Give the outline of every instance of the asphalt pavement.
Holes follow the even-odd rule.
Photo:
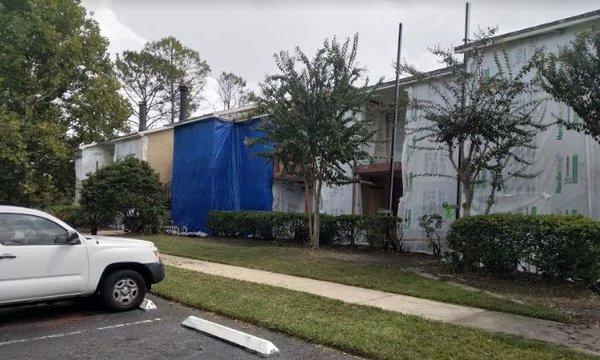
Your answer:
[[[260,359],[261,357],[234,345],[181,326],[180,324],[187,316],[194,315],[271,341],[279,348],[280,354],[272,358],[279,359],[356,359],[353,356],[325,347],[305,342],[288,336],[251,325],[187,307],[149,294],[159,309],[149,311],[137,310],[121,313],[109,313],[98,302],[91,299],[78,299],[49,304],[42,304],[0,309],[0,359],[187,359]]]

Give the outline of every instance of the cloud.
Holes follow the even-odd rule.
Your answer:
[[[109,47],[109,51],[113,57],[117,54],[125,50],[140,50],[146,42],[146,40],[130,28],[123,24],[117,17],[116,13],[108,6],[107,7],[91,8],[93,18],[99,23],[101,32],[102,35],[109,39],[110,43]]]
[[[217,111],[222,110],[223,106],[221,102],[220,98],[218,94],[218,80],[211,76],[208,76],[205,85],[201,94],[203,99],[199,107],[193,115],[200,115]]]
[[[90,11],[90,15],[97,21],[100,27],[101,34],[105,37],[109,39],[109,51],[113,60],[117,54],[127,50],[134,50],[138,51],[142,49],[147,40],[132,29],[119,20],[115,12],[111,7],[111,1],[104,0],[98,1],[89,0],[84,2],[84,6]],[[202,92],[202,101],[199,108],[194,115],[200,115],[206,113],[213,112],[217,110],[221,110],[221,103],[217,91],[218,83],[215,78],[209,76],[206,80],[206,84]],[[134,107],[138,104],[132,104]]]

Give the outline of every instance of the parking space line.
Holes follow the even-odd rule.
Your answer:
[[[78,330],[64,333],[60,333],[47,335],[36,337],[19,339],[11,340],[0,342],[0,346],[12,345],[13,344],[32,342],[69,336],[77,335],[90,332],[102,331],[106,330],[137,325],[154,323],[162,320],[162,318],[156,318],[152,319],[148,319],[134,322],[124,323],[100,327],[94,329],[82,330]]]

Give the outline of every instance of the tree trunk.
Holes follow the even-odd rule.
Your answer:
[[[171,87],[171,92],[170,107],[171,123],[172,125],[175,121],[176,116],[175,103],[176,96],[175,93],[174,85],[172,82]]]
[[[313,195],[314,184],[308,181],[305,181],[306,190],[307,196],[307,211],[308,221],[309,239],[311,243],[312,244],[314,236],[313,235]]]
[[[463,212],[462,217],[466,217],[470,216],[470,213],[475,190],[474,185],[472,182],[463,182],[463,194],[465,198],[463,203],[462,204]]]
[[[488,215],[490,212],[491,208],[495,202],[496,185],[492,184],[492,188],[486,202],[486,207],[484,213],[486,215]]]
[[[312,249],[318,249],[320,244],[319,245],[320,239],[320,206],[321,192],[322,182],[317,180],[317,185],[314,192],[314,197],[313,201],[314,201],[313,207],[314,215],[313,213],[314,218],[313,223],[313,230]]]
[[[490,193],[486,202],[486,206],[484,214],[487,215],[491,212],[491,208],[495,202],[495,195],[501,183],[501,175],[492,175],[495,173],[497,174],[497,172],[496,172],[492,173],[491,189]]]

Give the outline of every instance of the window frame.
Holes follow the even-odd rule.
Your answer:
[[[46,217],[34,214],[23,213],[17,212],[0,212],[0,216],[5,215],[15,215],[26,216],[43,219],[51,223],[56,225],[64,230],[67,236],[71,230],[71,229],[66,228],[62,225],[53,220]],[[21,247],[44,246],[42,247],[51,246],[58,246],[65,245],[74,246],[64,243],[65,244],[60,243],[44,244],[20,245],[7,245],[0,242],[0,247]]]

